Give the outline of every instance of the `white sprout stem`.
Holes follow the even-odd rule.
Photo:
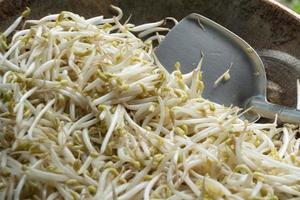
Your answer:
[[[176,25],[178,24],[178,20],[176,18],[172,17],[166,17],[166,20],[170,20],[174,22],[175,26]]]
[[[112,170],[113,172],[113,169],[112,168],[108,168],[104,170],[99,177],[97,188],[96,194],[93,199],[98,199],[103,198],[104,194],[103,195],[106,184],[106,179],[108,175]]]
[[[69,148],[65,147],[64,146],[63,153],[64,151],[64,156],[67,158],[65,159],[72,163],[75,162],[76,159],[75,158],[73,154]]]
[[[127,188],[129,184],[130,183],[126,183],[124,184],[123,184],[116,188],[115,191],[116,195],[118,195],[120,193],[124,192]],[[113,192],[110,192],[105,198],[105,200],[109,200],[113,198]],[[95,198],[94,198],[95,200],[97,199]]]
[[[144,194],[143,196],[144,200],[150,200],[150,193],[154,185],[159,179],[161,175],[160,173],[159,175],[158,175],[151,180],[147,185],[145,189]]]
[[[33,77],[38,78],[43,72],[47,71],[52,68],[55,64],[59,64],[61,61],[62,60],[55,59],[54,60],[50,60],[45,63],[41,66],[34,72]]]
[[[286,127],[284,127],[283,130],[283,143],[281,147],[278,152],[280,158],[282,158],[286,152],[289,144],[289,135],[288,131]]]
[[[89,158],[88,156],[84,163],[78,171],[78,174],[81,174],[85,172],[92,162],[93,158],[92,159],[89,155]]]
[[[55,102],[55,99],[54,99],[50,101],[39,113],[35,118],[35,119],[30,127],[28,131],[28,137],[31,138],[32,138],[32,134],[33,130],[37,124],[38,122],[41,118],[51,107]]]
[[[89,135],[88,130],[89,129],[85,128],[84,129],[82,132],[82,134],[83,140],[86,146],[91,153],[93,152],[97,152],[96,150],[91,143],[90,138],[89,140]]]
[[[155,40],[156,40],[160,43],[164,38],[166,36],[156,35],[150,37],[145,41],[146,43],[151,42]]]
[[[170,31],[170,30],[169,28],[155,27],[154,28],[148,29],[138,34],[138,37],[142,38],[150,34],[155,32]]]
[[[18,47],[20,45],[21,41],[17,41],[16,43],[12,45],[8,51],[4,54],[3,59],[7,59]]]
[[[187,176],[183,176],[185,177],[183,178],[185,182],[191,189],[196,196],[197,197],[199,198],[200,197],[202,193],[201,192],[191,179],[190,179],[188,175]]]
[[[20,180],[15,191],[14,196],[14,200],[19,200],[20,198],[20,196],[21,192],[26,180],[26,175],[23,175]]]
[[[117,20],[120,20],[123,16],[123,11],[119,8],[115,6],[111,5],[111,8],[119,14],[116,16]],[[112,18],[108,19],[104,19],[103,18],[102,23],[113,23],[114,21],[114,19]]]
[[[14,112],[18,112],[16,111],[20,108],[18,107],[23,104],[25,100],[31,96],[37,89],[37,87],[35,87],[31,89],[24,94],[20,99],[20,100],[16,106],[15,105]]]
[[[84,116],[80,119],[78,120],[73,124],[72,125],[68,130],[67,135],[69,135],[75,130],[83,123],[89,120],[94,117],[92,113],[90,113]]]
[[[158,135],[161,131],[164,123],[165,117],[165,106],[163,101],[159,96],[158,101],[159,99],[160,113],[159,115],[160,117],[159,123],[155,131],[155,135],[156,134]]]
[[[86,20],[86,22],[90,24],[97,25],[102,23],[104,17],[102,16],[96,16],[98,17],[94,17]]]
[[[261,184],[263,183],[259,181],[256,185],[254,189],[253,189],[251,193],[251,197],[255,197],[259,192],[261,189],[263,184]]]
[[[60,195],[59,194],[58,192],[55,192],[53,193],[48,196],[46,200],[53,200],[58,199],[56,198]]]
[[[0,53],[0,60],[3,65],[9,69],[13,71],[15,71],[20,72],[21,70],[17,65],[8,60]]]
[[[120,200],[126,200],[131,198],[140,191],[146,187],[149,182],[142,182],[131,189],[129,190],[125,193],[119,197],[117,198]]]
[[[104,153],[104,152],[106,149],[108,143],[115,127],[118,121],[118,119],[122,118],[123,117],[122,114],[121,115],[123,109],[121,105],[118,105],[115,112],[111,122],[110,127],[109,127],[102,144],[101,146],[100,153]]]
[[[48,21],[54,20],[58,18],[59,14],[52,14],[54,15],[49,15],[44,17],[39,20],[27,20],[26,19],[25,24],[28,23],[37,24],[44,23]]]
[[[65,199],[72,199],[73,198],[71,194],[65,190],[63,186],[61,185],[63,184],[59,184],[55,185],[55,186],[59,192],[63,197]]]
[[[27,170],[26,174],[31,178],[37,179],[37,180],[41,179],[45,181],[56,182],[63,182],[69,179],[67,176],[59,174],[52,173],[43,171],[36,169],[31,168]]]
[[[152,23],[149,23],[138,26],[136,26],[130,29],[130,31],[135,32],[139,32],[144,31],[148,29],[154,28],[162,25],[165,21],[163,20],[160,21]]]
[[[7,37],[18,27],[21,22],[23,18],[23,16],[21,16],[17,18],[13,23],[13,24],[10,25],[3,33],[4,36]]]

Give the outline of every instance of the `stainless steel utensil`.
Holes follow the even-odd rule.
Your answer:
[[[227,105],[234,105],[244,108],[253,107],[252,111],[266,118],[274,118],[276,114],[281,122],[296,123],[300,123],[300,111],[292,108],[274,104],[268,102],[266,98],[266,91],[267,81],[264,66],[260,58],[254,49],[242,39],[227,29],[213,21],[207,18],[197,14],[190,14],[178,23],[166,36],[156,50],[156,54],[163,66],[169,71],[173,71],[175,62],[178,61],[181,63],[181,68],[184,73],[192,71],[196,66],[199,60],[200,50],[205,54],[204,62],[202,67],[205,86],[203,96],[215,102]],[[215,86],[215,81],[231,66],[230,73],[230,80],[224,81]]]

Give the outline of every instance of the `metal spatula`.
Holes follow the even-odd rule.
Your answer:
[[[273,119],[277,113],[279,121],[291,123],[300,123],[300,111],[293,108],[278,105],[270,103],[266,100],[266,87],[267,83],[266,76],[263,64],[258,55],[252,47],[239,37],[230,31],[220,25],[209,19],[197,14],[190,14],[181,21],[167,34],[165,38],[159,45],[155,52],[162,65],[170,72],[174,70],[174,65],[178,60],[181,64],[181,70],[185,73],[192,71],[196,66],[200,58],[200,52],[204,52],[204,60],[202,68],[205,87],[203,96],[212,101],[229,106],[234,105],[243,108],[253,107],[252,111],[263,117]],[[230,79],[226,81],[222,81],[216,85],[215,82],[222,74],[228,70],[230,65],[232,65],[230,69]]]

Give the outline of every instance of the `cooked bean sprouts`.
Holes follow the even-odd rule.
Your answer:
[[[267,124],[251,123],[240,119],[240,109],[235,107],[226,107],[209,101],[201,97],[204,86],[202,79],[201,64],[206,57],[202,56],[197,68],[189,74],[181,74],[179,63],[175,64],[175,71],[170,74],[163,68],[155,56],[152,41],[164,39],[160,32],[170,30],[163,27],[165,20],[177,21],[172,18],[137,26],[127,22],[121,23],[123,13],[120,8],[112,7],[118,15],[109,19],[99,16],[88,19],[67,11],[47,16],[39,20],[29,20],[25,22],[28,29],[16,31],[0,56],[0,199],[116,199],[120,200],[133,199],[258,199],[300,199],[300,180],[299,127],[288,124],[278,128],[276,122]],[[18,20],[4,32],[5,37],[14,32],[21,19]]]

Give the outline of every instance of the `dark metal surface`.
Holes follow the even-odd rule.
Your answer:
[[[50,0],[0,0],[0,31],[6,27],[28,6],[32,9],[31,18],[39,18],[47,14],[53,13],[57,13],[63,10],[70,10],[86,17],[96,16],[102,14],[111,16],[109,5],[113,4],[122,8],[126,17],[133,13],[132,21],[138,24],[160,19],[167,16],[172,16],[178,19],[178,20],[191,13],[198,13],[211,19],[224,26],[244,39],[253,47],[260,52],[272,51],[283,52],[289,56],[295,58],[297,62],[289,63],[285,57],[280,62],[286,64],[277,64],[277,61],[270,61],[271,57],[279,57],[276,55],[270,55],[262,58],[266,67],[268,82],[268,99],[273,102],[291,106],[296,105],[296,79],[300,77],[298,72],[293,66],[299,66],[300,50],[299,52],[300,40],[300,17],[279,6],[275,1],[271,0],[171,0],[163,0],[165,1],[149,0],[145,1],[139,0]]]

